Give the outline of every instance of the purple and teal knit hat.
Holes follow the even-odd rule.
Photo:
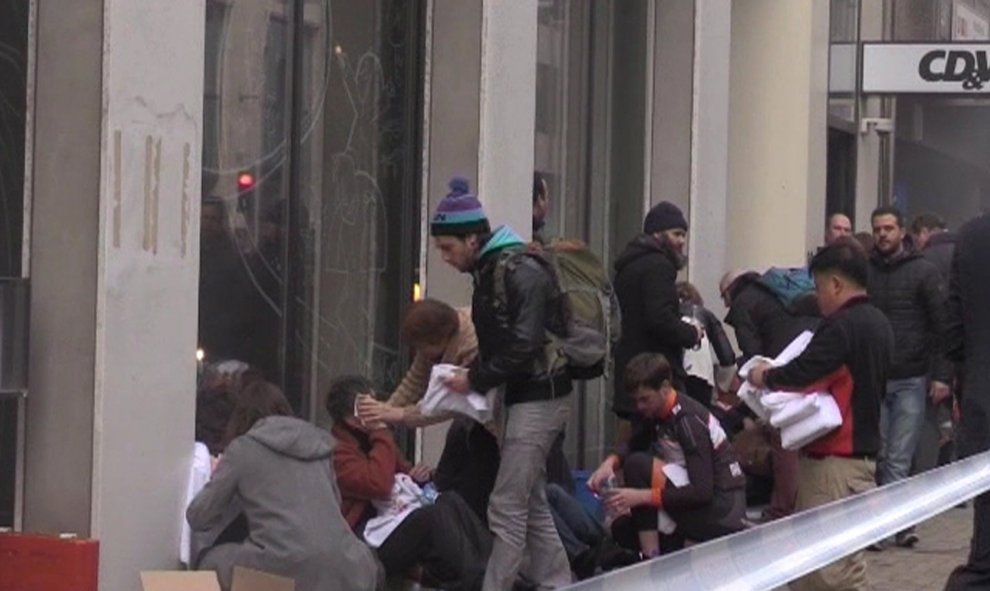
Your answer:
[[[462,177],[454,177],[449,182],[450,192],[441,200],[431,221],[431,236],[465,236],[471,234],[484,234],[490,232],[490,225],[478,197],[470,192],[468,180]]]

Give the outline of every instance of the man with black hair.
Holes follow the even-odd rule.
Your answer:
[[[819,305],[825,318],[804,352],[791,362],[778,368],[759,363],[747,377],[753,385],[776,391],[827,392],[833,396],[841,412],[843,425],[804,447],[799,462],[797,510],[809,509],[874,488],[876,461],[881,445],[879,424],[881,400],[885,393],[893,343],[893,334],[886,316],[871,303],[867,295],[868,271],[867,258],[860,245],[846,237],[822,249],[812,260],[810,270],[814,277]],[[867,589],[866,563],[861,551],[791,583],[791,589]]]
[[[947,299],[944,284],[937,268],[907,244],[903,216],[895,207],[880,207],[871,216],[875,240],[875,246],[870,258],[869,294],[875,304],[889,318],[895,337],[894,357],[889,372],[887,390],[882,404],[880,429],[883,443],[878,468],[878,484],[883,485],[908,478],[925,419],[926,394],[936,406],[949,398],[952,368],[939,353],[947,326]],[[913,547],[918,541],[918,535],[911,529],[896,534],[895,542],[898,546]]]
[[[450,193],[442,199],[430,223],[435,245],[446,263],[473,277],[472,318],[478,339],[478,355],[465,371],[456,373],[445,382],[450,391],[466,394],[470,391],[484,393],[494,388],[504,388],[505,424],[500,447],[501,460],[488,508],[489,524],[495,540],[484,583],[485,591],[501,591],[512,588],[527,553],[530,559],[526,577],[543,586],[558,587],[571,583],[570,566],[553,521],[546,494],[546,462],[554,441],[566,426],[572,382],[566,363],[561,365],[552,359],[546,348],[548,333],[565,334],[566,312],[556,279],[542,263],[526,253],[526,243],[505,225],[492,232],[478,197],[470,192],[466,179],[456,178],[450,182]]]

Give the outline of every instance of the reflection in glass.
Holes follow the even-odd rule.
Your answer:
[[[384,389],[394,386],[404,366],[398,343],[398,320],[412,294],[419,239],[419,140],[422,3],[391,0],[360,2],[320,0],[241,0],[234,2],[208,1],[205,105],[203,242],[200,300],[200,341],[208,363],[231,357],[247,362],[284,387],[291,402],[303,415],[316,415],[322,392],[331,378],[342,373],[365,373]],[[299,19],[290,13],[293,6],[303,8]]]
[[[22,0],[0,0],[0,277],[20,277],[23,235],[26,98],[27,86],[28,1]],[[0,527],[13,525],[14,515],[17,430],[17,400],[0,396]]]

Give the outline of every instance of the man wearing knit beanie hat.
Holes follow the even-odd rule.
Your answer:
[[[687,239],[688,224],[681,210],[670,202],[661,202],[653,207],[644,219],[643,233],[632,240],[616,261],[614,287],[623,313],[621,338],[615,353],[616,376],[622,377],[625,365],[639,353],[661,353],[671,365],[675,388],[683,390],[686,373],[683,367],[683,351],[700,343],[702,333],[700,328],[682,321],[676,287],[677,273],[685,264],[684,249]],[[613,410],[621,419],[630,419],[636,410],[631,396],[626,392],[622,379],[616,379],[615,384]]]
[[[571,583],[569,563],[554,524],[545,492],[547,458],[554,440],[565,428],[572,384],[568,369],[548,363],[545,345],[548,330],[561,335],[568,329],[554,277],[527,249],[524,240],[505,225],[491,232],[478,197],[470,193],[467,180],[455,178],[431,221],[431,234],[444,261],[462,272],[473,275],[472,318],[478,338],[478,355],[470,366],[444,381],[449,390],[465,394],[471,391],[485,393],[498,387],[504,391],[505,423],[500,449],[501,460],[488,508],[489,527],[495,539],[484,582],[484,591],[504,591],[513,587],[525,556],[529,558],[527,577],[542,586],[557,587]]]

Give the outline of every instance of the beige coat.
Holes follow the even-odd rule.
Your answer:
[[[439,360],[430,359],[417,352],[410,368],[397,388],[388,400],[388,404],[404,409],[403,424],[414,427],[420,427],[438,423],[452,418],[451,414],[445,414],[427,417],[422,414],[417,405],[427,391],[433,366],[438,363],[451,364],[463,367],[468,366],[477,356],[478,344],[474,326],[471,319],[470,307],[457,309],[459,324],[458,330],[444,351]]]

